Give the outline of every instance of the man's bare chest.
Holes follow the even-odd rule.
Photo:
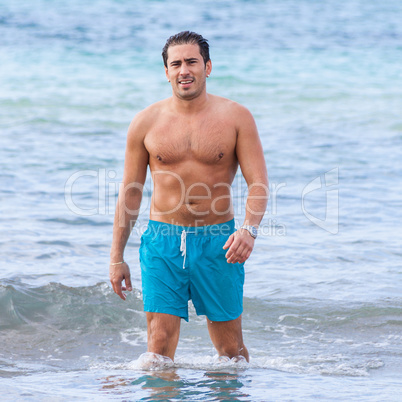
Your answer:
[[[205,122],[201,121],[200,122],[189,124],[173,122],[173,125],[166,122],[163,124],[155,124],[146,136],[145,141],[145,145],[150,155],[150,158],[164,164],[172,164],[187,160],[192,160],[200,162],[204,164],[213,164],[218,163],[222,160],[232,159],[234,155],[236,143],[236,131],[234,126],[225,124],[220,121]]]

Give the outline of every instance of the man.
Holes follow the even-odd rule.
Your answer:
[[[243,342],[241,322],[244,275],[243,263],[248,259],[253,248],[258,226],[265,212],[268,196],[268,180],[262,147],[253,117],[247,109],[233,101],[206,93],[206,78],[210,75],[212,67],[207,40],[193,32],[184,31],[169,38],[162,52],[166,76],[172,87],[172,97],[155,103],[136,115],[128,130],[123,182],[124,191],[120,191],[115,216],[111,254],[110,278],[114,291],[124,300],[124,290],[132,290],[129,267],[124,261],[123,254],[132,227],[138,216],[148,164],[154,184],[148,229],[141,238],[140,254],[143,295],[148,327],[148,352],[166,356],[173,360],[179,337],[181,317],[188,320],[188,300],[191,299],[198,315],[206,315],[210,337],[220,356],[249,360],[248,352]],[[244,223],[239,231],[234,229],[234,215],[231,197],[231,186],[239,164],[249,189]]]

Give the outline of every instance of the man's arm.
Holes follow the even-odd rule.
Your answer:
[[[238,110],[236,110],[237,121],[239,122],[236,148],[236,152],[243,175],[247,183],[249,192],[246,203],[246,211],[244,225],[249,225],[257,228],[261,221],[265,213],[269,195],[268,182],[268,176],[262,146],[254,119],[249,111],[238,104]],[[230,236],[224,247],[225,249],[229,248],[226,257],[229,263],[243,262],[248,259],[253,249],[255,240],[246,229],[240,229]]]
[[[145,182],[149,157],[148,153],[144,145],[145,129],[142,114],[139,114],[131,123],[128,130],[124,169],[123,182],[120,188],[114,220],[113,233],[113,237],[110,256],[111,258],[111,264],[124,261],[124,250],[132,229],[138,217],[142,197],[143,187]],[[125,263],[114,265],[110,265],[110,279],[114,292],[124,300],[126,296],[122,291],[125,290],[132,291],[129,266]],[[126,287],[121,286],[124,279]]]

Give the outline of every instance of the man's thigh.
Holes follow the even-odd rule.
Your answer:
[[[189,271],[182,268],[183,260],[180,250],[180,236],[172,236],[164,235],[160,232],[153,233],[151,225],[143,235],[141,239],[140,256],[144,310],[147,312],[160,313],[176,315],[188,320],[189,281]]]
[[[193,238],[194,243],[188,251],[191,262],[191,292],[192,300],[198,315],[206,315],[211,321],[229,321],[234,320],[242,314],[243,306],[244,264],[237,263],[233,264],[228,264],[225,255],[227,251],[222,248],[227,240],[227,235],[216,235],[209,238],[203,237]]]

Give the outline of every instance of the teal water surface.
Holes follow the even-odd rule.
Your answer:
[[[251,401],[286,400],[328,400],[397,401],[401,389],[402,349],[401,259],[402,95],[402,28],[400,22],[402,4],[396,0],[376,1],[353,0],[346,2],[297,0],[199,1],[195,2],[102,0],[90,2],[37,0],[30,2],[0,2],[0,229],[0,389],[3,400],[228,400]],[[116,298],[108,283],[108,265],[115,200],[123,168],[126,130],[135,113],[172,93],[164,75],[161,51],[167,37],[184,29],[196,30],[210,40],[213,68],[207,91],[247,105],[255,117],[262,140],[270,178],[271,199],[253,255],[247,263],[243,320],[244,335],[251,357],[250,365],[217,364],[203,317],[197,317],[191,308],[189,323],[184,323],[174,366],[156,372],[139,368],[137,358],[146,351],[146,323],[142,307],[138,261],[139,236],[146,227],[152,183],[147,179],[140,218],[127,247],[126,258],[131,267],[135,289],[125,303]],[[246,188],[239,171],[233,186],[237,224],[243,218]]]

